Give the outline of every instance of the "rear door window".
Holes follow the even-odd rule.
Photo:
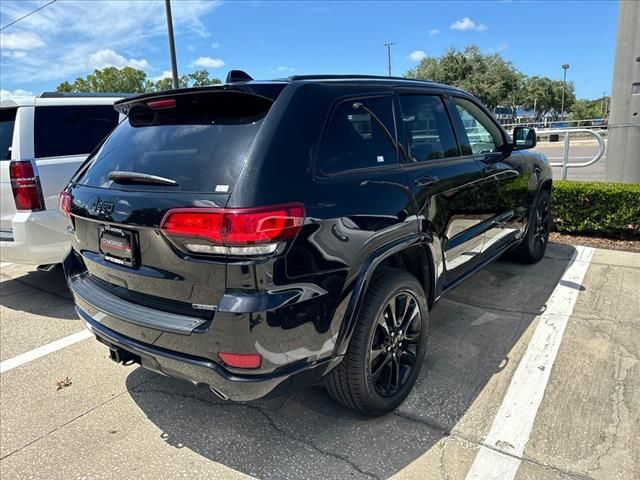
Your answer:
[[[393,117],[392,96],[346,100],[337,106],[333,113],[319,152],[318,163],[319,170],[325,174],[334,174],[339,172],[397,164],[397,154],[395,146],[395,131]]]
[[[89,186],[127,190],[151,190],[205,192],[228,192],[236,182],[254,140],[272,103],[268,98],[239,92],[219,91],[175,96],[175,105],[169,100],[169,107],[152,109],[144,103],[134,104],[128,112],[128,118],[118,126],[80,173],[76,181]],[[134,183],[114,183],[108,176],[113,171],[125,171],[157,176],[176,181],[177,185],[167,185]]]
[[[40,106],[35,108],[34,133],[34,146],[36,158],[79,155],[89,154],[112,129],[117,125],[119,114],[111,105],[100,105],[96,106]]]
[[[433,95],[400,95],[400,101],[402,118],[405,136],[405,143],[410,160],[414,162],[419,162],[458,156],[460,155],[452,125],[441,97]]]
[[[17,109],[15,108],[7,108],[3,109],[0,109],[0,161],[5,160],[10,160],[11,156],[11,151],[14,128]]]

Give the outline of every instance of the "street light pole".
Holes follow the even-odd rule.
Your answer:
[[[168,32],[170,53],[171,66],[172,74],[172,87],[175,89],[179,88],[179,84],[177,68],[175,46],[173,29],[171,9],[170,0],[165,0],[165,6]]]
[[[564,72],[563,81],[562,97],[561,108],[561,113],[562,119],[563,121],[565,116],[564,111],[565,94],[566,86],[566,79],[567,69],[569,69],[570,65],[568,64],[563,64],[562,67]]]
[[[383,46],[387,47],[388,59],[388,76],[391,77],[391,46],[395,44],[394,42],[388,42],[387,44],[386,42]]]

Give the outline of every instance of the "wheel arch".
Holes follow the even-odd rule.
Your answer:
[[[542,181],[539,187],[539,190],[546,190],[550,195],[552,191],[552,184],[553,182],[551,178],[549,178]]]
[[[400,240],[379,249],[366,260],[355,282],[353,293],[343,319],[336,343],[334,356],[341,356],[345,354],[351,338],[363,300],[373,279],[386,268],[400,268],[414,275],[422,285],[427,297],[427,303],[430,310],[434,302],[437,279],[433,251],[433,246],[425,235],[417,234]]]

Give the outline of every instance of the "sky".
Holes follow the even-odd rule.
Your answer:
[[[280,78],[296,74],[323,73],[353,73],[386,75],[387,71],[387,51],[383,44],[392,41],[392,74],[402,76],[425,56],[439,56],[449,48],[477,44],[484,53],[498,52],[526,74],[562,79],[562,64],[569,63],[567,79],[573,81],[578,98],[597,98],[611,91],[618,7],[617,0],[555,1],[514,0],[476,1],[258,1],[172,0],[172,6],[179,75],[203,68],[224,81],[228,69],[243,69],[256,79]],[[86,76],[96,68],[132,66],[144,70],[153,81],[168,75],[170,69],[164,0],[124,1],[82,0],[59,0],[9,27],[2,27],[51,0],[1,0],[0,6],[0,94],[3,99],[54,90],[60,82]]]

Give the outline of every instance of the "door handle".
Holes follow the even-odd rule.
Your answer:
[[[439,181],[439,178],[434,176],[429,175],[425,175],[421,177],[414,180],[414,184],[419,187],[425,187],[433,184]]]

